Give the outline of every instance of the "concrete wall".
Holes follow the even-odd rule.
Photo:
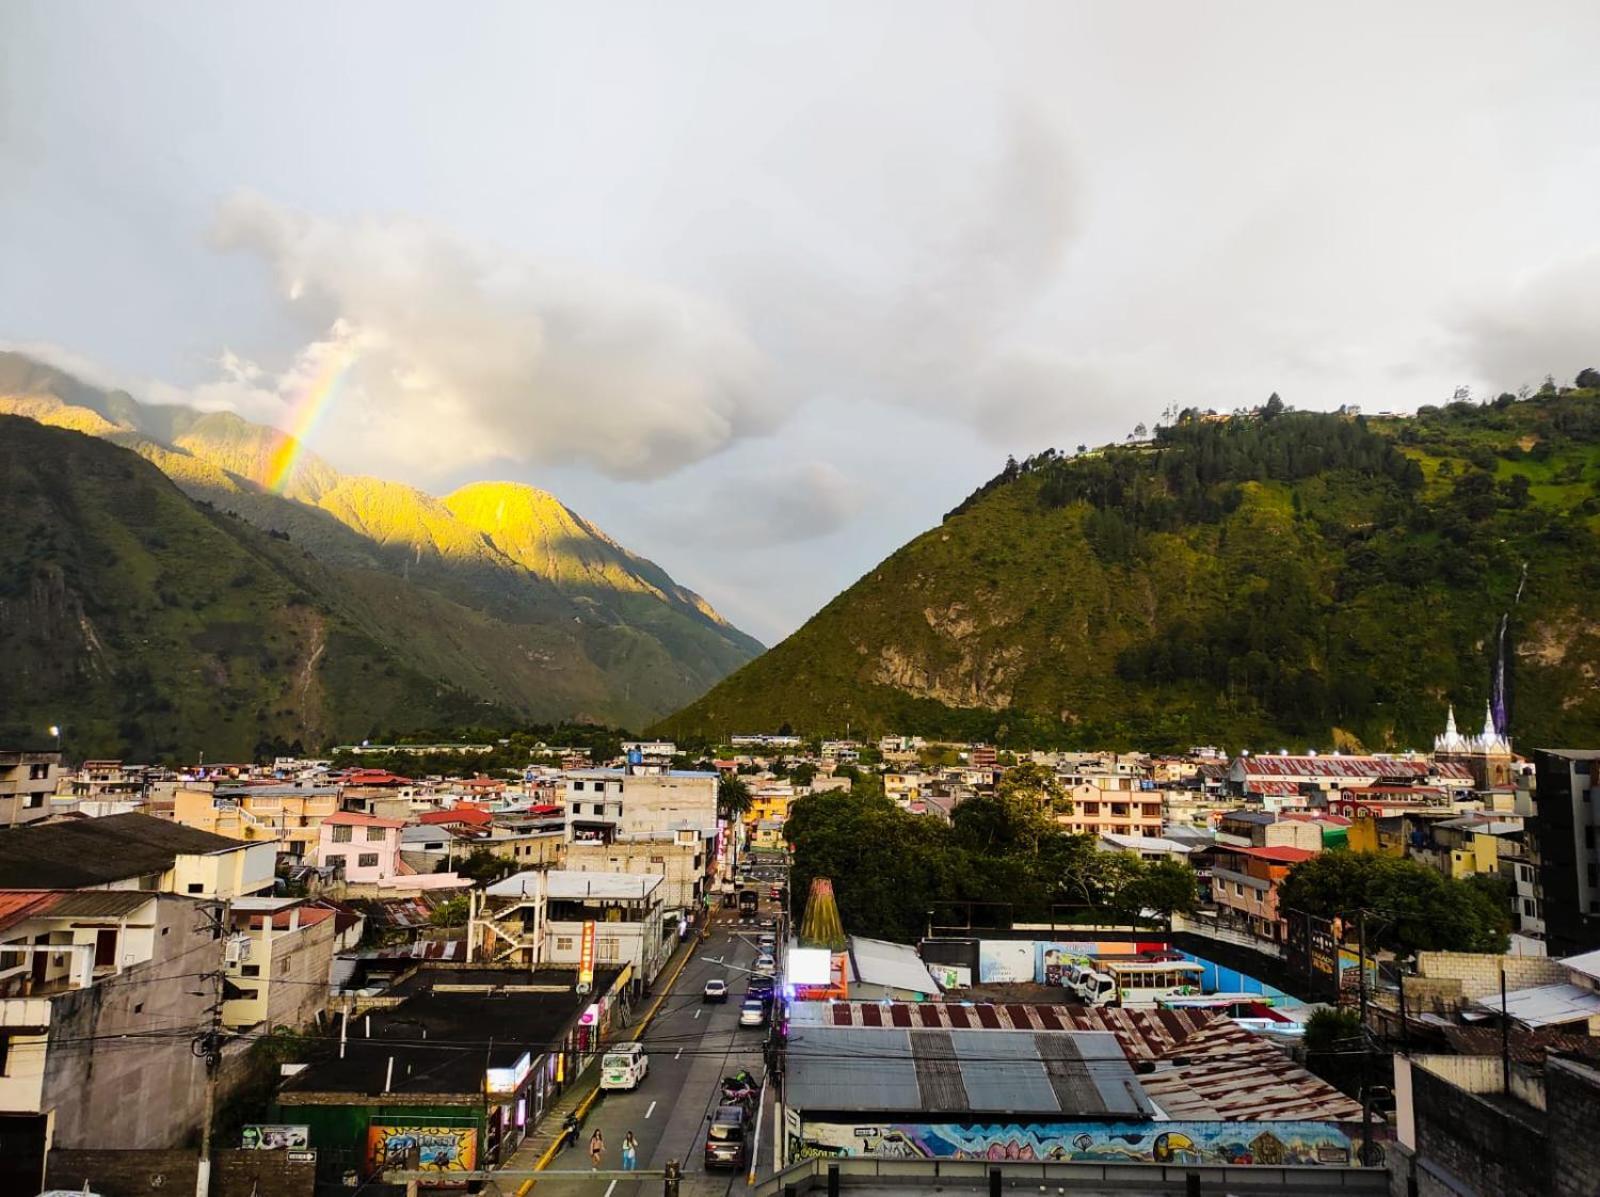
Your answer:
[[[1432,1178],[1428,1192],[1484,1193],[1518,1197],[1547,1197],[1552,1192],[1553,1172],[1546,1135],[1537,1113],[1524,1107],[1521,1112],[1473,1094],[1421,1066],[1410,1069],[1418,1171]]]
[[[1422,951],[1418,953],[1418,974],[1426,979],[1460,980],[1462,997],[1473,999],[1499,995],[1500,971],[1503,963],[1508,991],[1544,985],[1566,983],[1569,973],[1558,961],[1543,957],[1503,956],[1493,954]]]
[[[51,1151],[47,1164],[47,1186],[78,1191],[87,1181],[93,1191],[106,1197],[148,1197],[152,1193],[186,1194],[195,1192],[198,1154],[190,1150],[60,1150]],[[285,1151],[248,1151],[232,1149],[217,1151],[213,1160],[210,1190],[212,1197],[312,1197],[315,1185],[315,1163],[292,1163]]]
[[[1547,1062],[1545,1076],[1549,1108],[1548,1134],[1556,1155],[1554,1174],[1556,1197],[1589,1197],[1600,1192],[1600,1138],[1595,1133],[1600,1124],[1600,1071],[1590,1065],[1571,1060],[1552,1058]]]
[[[99,985],[54,997],[42,1105],[54,1111],[53,1145],[62,1148],[170,1148],[184,1142],[198,1125],[205,1091],[204,1063],[194,1054],[188,1034],[152,1035],[154,1031],[181,1031],[207,1025],[213,984],[196,976],[221,969],[223,939],[215,937],[200,903],[163,895],[157,905],[156,958]]]

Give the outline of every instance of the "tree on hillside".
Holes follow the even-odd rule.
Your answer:
[[[815,765],[808,762],[802,762],[789,771],[789,780],[793,785],[801,787],[809,786],[815,778],[818,771]]]
[[[743,778],[735,774],[723,774],[718,783],[718,804],[719,812],[724,819],[732,820],[742,817],[750,808],[752,800],[748,785]]]
[[[1600,389],[1600,371],[1593,368],[1586,368],[1579,371],[1574,380],[1574,385],[1579,388],[1588,389]]]

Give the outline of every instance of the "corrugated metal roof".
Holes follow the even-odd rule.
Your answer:
[[[154,900],[157,895],[148,891],[108,891],[86,890],[62,894],[49,912],[54,917],[97,918],[121,917],[132,913]]]
[[[800,1109],[912,1111],[924,1106],[907,1032],[815,1027],[797,1031],[792,1029],[787,1051],[787,1105]]]
[[[861,983],[923,994],[938,995],[941,990],[917,952],[910,946],[887,941],[851,936],[850,949],[857,977]]]
[[[59,895],[53,891],[41,890],[11,890],[0,892],[0,929],[4,929],[50,908]]]
[[[1070,1031],[1038,1034],[992,1030],[931,1031],[791,1024],[788,1084],[789,1103],[799,1109],[874,1112],[937,1111],[941,1113],[1095,1116],[1146,1116],[1153,1110],[1114,1036]]]
[[[1575,984],[1563,983],[1515,990],[1506,995],[1504,1010],[1509,1017],[1531,1028],[1566,1024],[1600,1015],[1600,993]],[[1479,1000],[1474,1005],[1497,1012],[1502,1010],[1499,995],[1493,995]]]

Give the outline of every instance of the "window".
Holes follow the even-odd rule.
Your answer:
[[[195,894],[203,892],[203,883],[188,883],[186,893]]]
[[[379,854],[375,853],[362,853],[358,855],[358,867],[363,868],[373,868],[378,867],[379,861]]]
[[[343,855],[331,855],[325,858],[325,862],[328,868],[342,870],[345,866],[347,858]]]
[[[253,1000],[257,998],[259,994],[259,990],[254,988],[246,989],[242,988],[238,990],[238,996],[239,1000]]]
[[[332,842],[341,843],[353,842],[353,827],[346,824],[341,824],[332,826]]]
[[[384,840],[386,833],[386,829],[375,826],[369,826],[366,830],[366,838],[367,842],[380,842]]]
[[[558,936],[555,941],[556,951],[568,951],[573,950],[575,941],[573,936]]]
[[[582,792],[585,788],[585,783],[581,781],[574,781],[572,784],[572,789],[577,792]]]
[[[248,964],[242,966],[240,971],[242,976],[249,977],[259,977],[261,969],[259,964]]]
[[[26,809],[38,809],[44,806],[46,795],[44,791],[29,793],[26,805]]]

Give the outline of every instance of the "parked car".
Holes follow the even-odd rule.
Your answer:
[[[760,998],[752,998],[747,996],[741,1005],[738,1026],[746,1028],[759,1028],[765,1025],[767,1020],[767,1002]]]
[[[600,1084],[601,1090],[633,1090],[643,1080],[648,1070],[648,1057],[642,1044],[637,1042],[627,1042],[614,1045],[603,1057]]]
[[[758,946],[763,954],[770,955],[775,951],[776,941],[774,934],[762,934],[758,940]]]
[[[748,1110],[742,1105],[731,1104],[719,1107],[712,1116],[705,1143],[704,1160],[707,1169],[722,1168],[740,1168],[745,1164],[747,1155]]]
[[[775,971],[775,959],[769,952],[762,952],[758,957],[754,966],[754,971],[759,974],[772,975]]]
[[[707,1002],[715,1002],[719,1003],[726,1002],[729,991],[726,980],[718,978],[706,981],[703,991],[703,1000]]]

